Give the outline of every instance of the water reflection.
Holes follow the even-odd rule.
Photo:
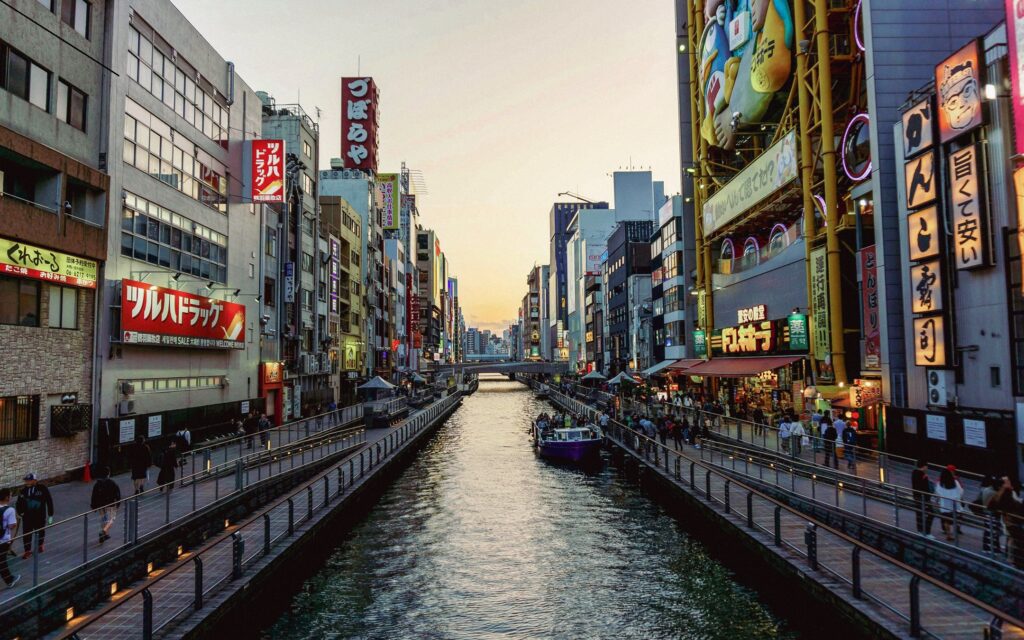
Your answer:
[[[412,465],[384,495],[375,509],[342,541],[323,569],[307,582],[286,613],[263,635],[275,638],[342,637],[403,638],[539,638],[770,638],[791,637],[750,591],[742,587],[668,516],[636,487],[620,479],[612,468],[601,467],[585,472],[570,466],[555,466],[533,454],[528,427],[534,416],[549,408],[517,383],[487,381],[454,415]]]

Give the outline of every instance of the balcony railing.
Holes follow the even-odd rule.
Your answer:
[[[728,275],[740,273],[751,269],[774,258],[797,241],[801,237],[799,225],[794,224],[782,232],[772,236],[769,242],[763,246],[732,258],[719,259],[715,266],[714,273],[722,275]],[[742,246],[733,248],[735,252],[743,252],[746,248]],[[725,241],[732,243],[731,238]]]

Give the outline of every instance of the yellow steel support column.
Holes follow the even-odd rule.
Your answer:
[[[811,124],[811,114],[812,98],[808,83],[808,52],[801,50],[798,46],[796,56],[797,70],[799,121],[800,165],[801,182],[803,201],[803,230],[805,245],[807,307],[809,315],[812,307],[811,288],[811,250],[816,231],[813,192],[814,181],[813,176],[814,171],[812,149]],[[804,0],[797,0],[794,4],[794,18],[796,33],[795,39],[798,43],[803,39],[806,22],[806,9]],[[810,349],[812,370],[817,371],[814,363],[817,355],[814,351],[814,341],[810,340]]]
[[[840,270],[840,249],[837,233],[839,224],[838,189],[838,177],[836,163],[835,135],[832,100],[827,0],[814,0],[815,10],[815,37],[817,48],[817,66],[820,103],[821,133],[820,138],[824,185],[824,193],[828,223],[826,227],[826,236],[828,279],[828,288],[832,364],[837,383],[847,383],[844,341]]]
[[[691,85],[690,89],[693,124],[692,131],[692,140],[696,174],[693,174],[694,198],[695,247],[697,256],[697,289],[704,289],[705,321],[700,327],[705,331],[705,340],[710,341],[710,334],[713,329],[713,314],[711,248],[704,235],[702,214],[709,177],[708,165],[706,161],[708,152],[707,143],[700,134],[700,124],[702,117],[703,102],[700,98],[699,39],[704,29],[704,3],[700,0],[688,3],[688,29],[690,53]]]

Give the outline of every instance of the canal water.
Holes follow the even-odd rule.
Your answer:
[[[483,380],[477,393],[470,397],[387,491],[366,518],[352,528],[322,568],[304,584],[284,615],[262,634],[267,638],[357,637],[362,638],[686,638],[719,639],[797,638],[797,634],[769,611],[754,592],[738,584],[732,574],[687,535],[679,523],[608,464],[589,472],[553,465],[534,455],[528,430],[533,417],[550,408],[519,383]]]

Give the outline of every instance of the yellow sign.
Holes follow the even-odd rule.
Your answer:
[[[742,325],[735,327],[722,328],[721,333],[721,349],[725,354],[742,353],[764,353],[771,352],[775,345],[775,337],[774,324],[770,321],[764,321],[759,323]]]
[[[946,355],[944,321],[944,315],[913,318],[913,337],[915,352],[915,365],[925,367],[942,367],[946,365]]]
[[[1022,255],[1024,255],[1024,167],[1020,167],[1014,173],[1014,181],[1016,190],[1017,216],[1017,242]],[[1022,277],[1022,283],[1024,283],[1024,260],[1021,261]]]
[[[38,247],[10,239],[0,238],[0,273],[86,288],[95,288],[98,272],[97,263],[90,260]]]

